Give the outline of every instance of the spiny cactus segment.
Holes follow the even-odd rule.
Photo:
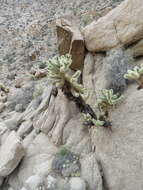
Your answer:
[[[72,62],[72,59],[70,54],[65,54],[67,55],[57,56],[54,57],[48,61],[48,65],[47,67],[49,79],[51,79],[56,86],[56,87],[61,88],[65,85],[65,84],[67,81],[69,85],[70,83],[70,88],[71,92],[74,97],[78,97],[80,96],[85,99],[89,96],[88,95],[87,91],[83,86],[83,85],[78,83],[79,76],[81,75],[81,71],[77,71],[72,75],[69,74],[70,66]]]
[[[83,119],[84,117],[85,123],[86,121],[88,125],[89,122],[91,125],[95,125],[95,126],[99,127],[103,126],[105,122],[98,119],[96,120],[93,118],[92,118],[90,114],[83,114]]]
[[[138,89],[139,89],[143,88],[143,65],[142,63],[140,67],[138,66],[134,67],[134,69],[132,70],[128,70],[127,74],[124,75],[124,78],[127,79],[131,80],[135,80],[139,85]]]
[[[114,94],[113,89],[108,89],[110,90],[105,89],[101,91],[102,94],[97,101],[98,105],[98,107],[102,115],[107,115],[108,117],[108,110],[115,105],[121,100],[123,96],[119,96],[119,94]]]

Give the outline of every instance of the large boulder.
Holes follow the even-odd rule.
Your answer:
[[[101,18],[97,21],[95,21],[85,27],[84,32],[85,41],[87,49],[90,51],[94,52],[101,51],[105,51],[117,46],[121,46],[130,44],[142,38],[143,38],[143,32],[142,34],[143,28],[143,13],[142,8],[143,10],[143,5],[141,0],[135,0],[137,1],[131,0],[127,0],[123,2],[119,5],[119,6],[111,11],[105,16]]]
[[[124,91],[122,93],[124,97],[120,103],[120,105],[118,105],[109,112],[109,117],[112,124],[111,129],[99,127],[95,127],[91,129],[91,135],[92,143],[95,147],[96,158],[100,164],[103,175],[103,184],[105,187],[105,189],[114,190],[118,190],[123,189],[127,190],[136,189],[142,189],[142,179],[143,173],[141,167],[143,163],[142,158],[143,154],[142,147],[142,139],[143,135],[142,130],[143,115],[142,108],[143,103],[142,94],[142,90],[137,91],[137,84],[126,84]],[[124,50],[119,49],[115,49],[108,52],[106,57],[100,53],[93,56],[89,53],[86,57],[86,62],[84,70],[84,83],[86,86],[86,81],[88,81],[88,89],[94,89],[98,99],[101,90],[106,88],[107,84],[112,84],[118,81],[118,86],[121,82],[122,85],[123,75],[123,69],[127,69],[127,64],[130,68],[130,66],[134,66],[132,63],[128,62],[128,58]],[[92,98],[90,100],[90,104],[95,105],[97,100]],[[116,80],[114,73],[116,71],[118,76],[121,74],[120,80]],[[83,164],[83,166],[87,167],[91,164]],[[116,70],[112,67],[116,65],[117,66]],[[86,168],[85,173],[89,175]],[[108,74],[108,79],[106,75],[106,74]]]
[[[143,158],[143,153],[142,149],[143,145],[143,140],[142,142],[143,134],[142,126],[143,120],[143,111],[142,113],[143,104],[142,91],[136,91],[136,85],[132,85],[124,94],[124,102],[119,105],[116,109],[110,113],[110,119],[112,122],[112,131],[107,128],[94,128],[92,135],[93,142],[96,146],[96,154],[99,161],[100,161],[103,172],[103,178],[105,181],[105,185],[107,189],[114,190],[118,190],[123,189],[127,190],[136,189],[141,190],[143,187],[142,180],[143,172],[142,167],[143,163],[142,156]]]
[[[57,19],[56,24],[57,33],[58,41],[58,47],[60,55],[63,55],[67,53],[71,53],[73,62],[71,66],[72,69],[77,70],[75,69],[79,69],[83,66],[84,60],[84,42],[83,37],[81,34],[81,33],[76,25],[72,19],[68,19],[62,18],[61,19]]]
[[[12,172],[17,166],[22,159],[24,155],[25,152],[22,144],[19,138],[14,131],[10,133],[6,140],[2,145],[0,149],[0,177],[5,177],[12,173]]]

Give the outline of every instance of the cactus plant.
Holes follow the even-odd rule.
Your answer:
[[[70,54],[65,54],[67,55],[57,56],[54,57],[48,61],[48,65],[47,67],[49,79],[51,79],[56,86],[56,87],[61,88],[63,88],[64,85],[68,83],[70,87],[70,90],[72,94],[74,97],[78,97],[80,96],[85,99],[86,97],[87,99],[88,95],[87,91],[83,86],[83,85],[78,83],[79,76],[81,75],[81,71],[77,71],[72,75],[69,74],[69,68],[72,62],[72,59]]]
[[[105,89],[101,91],[102,94],[97,101],[98,107],[101,113],[101,115],[103,115],[108,116],[108,112],[110,108],[117,104],[122,98],[124,96],[119,96],[119,94],[114,94],[113,89],[108,89],[110,90]]]
[[[142,63],[140,67],[138,66],[134,67],[134,69],[132,70],[128,70],[127,74],[124,75],[124,78],[127,79],[131,80],[135,80],[139,85],[138,89],[139,89],[143,88],[143,65]]]
[[[89,125],[87,124],[98,126],[96,127],[100,127],[104,125],[105,123],[105,122],[98,119],[96,119],[92,118],[90,114],[86,113],[88,114],[82,114],[85,122],[84,122],[86,126],[86,124]]]
[[[51,59],[47,62],[47,66],[48,76],[50,80],[52,80],[53,83],[56,87],[61,89],[66,97],[71,100],[75,102],[77,107],[78,107],[80,112],[83,113],[85,120],[86,121],[90,123],[89,125],[103,126],[107,127],[112,124],[108,121],[107,122],[105,117],[103,117],[100,121],[97,116],[93,110],[90,105],[86,104],[86,102],[85,101],[88,96],[88,92],[87,91],[84,87],[83,85],[78,83],[80,75],[81,75],[81,71],[76,71],[72,76],[70,73],[70,66],[72,62],[72,59],[70,54],[65,54],[67,55],[57,56],[56,56]]]

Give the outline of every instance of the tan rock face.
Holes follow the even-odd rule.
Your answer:
[[[62,19],[58,19],[56,22],[57,35],[58,39],[58,47],[60,55],[63,55],[67,53],[71,53],[73,61],[72,65],[71,66],[72,69],[77,70],[75,69],[79,69],[83,66],[84,58],[84,42],[83,37],[80,32],[79,30],[73,21],[71,19],[70,21],[63,18]]]
[[[95,187],[98,190],[103,190],[102,183],[102,179],[99,166],[98,165],[95,154],[93,153],[91,153],[89,154],[81,160],[81,175],[84,180],[88,182],[90,190],[95,190]]]
[[[126,0],[120,5],[116,8],[111,11],[105,16],[98,20],[97,22],[95,21],[88,25],[84,30],[84,34],[86,46],[89,51],[97,52],[98,51],[105,51],[117,46],[122,46],[130,44],[142,38],[143,38],[143,9],[143,5],[141,0],[135,0],[137,1],[131,0]]]
[[[97,161],[101,164],[101,168],[103,172],[103,181],[105,189],[114,190],[118,190],[125,189],[123,190],[139,189],[139,190],[143,188],[142,181],[143,172],[141,168],[143,163],[142,139],[143,135],[142,129],[143,115],[142,108],[143,104],[142,91],[143,90],[137,91],[137,84],[129,84],[125,89],[123,93],[124,97],[120,103],[110,111],[109,116],[112,123],[112,132],[109,128],[95,127],[91,129],[91,133],[92,145],[95,145],[95,150]],[[85,61],[84,76],[84,84],[87,81],[94,81],[88,83],[90,89],[95,89],[95,93],[98,99],[101,90],[107,87],[105,82],[109,83],[111,78],[115,83],[116,76],[112,75],[115,69],[111,70],[110,69],[110,65],[113,69],[113,65],[117,65],[118,71],[122,73],[123,66],[127,65],[126,56],[125,54],[120,53],[120,50],[111,50],[105,58],[100,54],[96,54],[93,58],[91,54],[88,54],[86,57],[87,64]],[[82,164],[86,167],[85,174],[94,174],[93,170],[88,171],[87,167],[91,165],[88,160],[88,164]],[[110,70],[110,78],[106,82],[106,77],[105,77],[108,71]],[[97,99],[92,99],[89,103],[95,105]],[[123,79],[122,77],[121,80],[116,80],[116,82],[120,83]],[[94,58],[94,66],[92,64]],[[88,177],[88,179],[92,179],[92,177]],[[93,182],[96,180],[90,180]]]
[[[103,170],[104,180],[105,180],[107,189],[114,190],[118,190],[123,189],[128,190],[135,189],[139,189],[139,190],[143,188],[142,180],[143,172],[141,168],[143,163],[142,156],[143,158],[142,144],[142,140],[143,134],[142,130],[143,114],[142,110],[143,104],[142,91],[136,91],[136,85],[132,85],[124,94],[124,102],[121,103],[110,115],[113,124],[112,129],[112,133],[109,129],[101,128],[95,128],[93,132],[93,141],[96,146],[96,153],[101,164]]]

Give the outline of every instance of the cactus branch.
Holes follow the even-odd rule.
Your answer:
[[[140,67],[138,66],[134,67],[134,69],[132,70],[128,70],[127,74],[124,75],[124,78],[127,79],[131,80],[135,80],[138,84],[139,85],[137,89],[139,90],[143,88],[143,65],[142,63]]]

